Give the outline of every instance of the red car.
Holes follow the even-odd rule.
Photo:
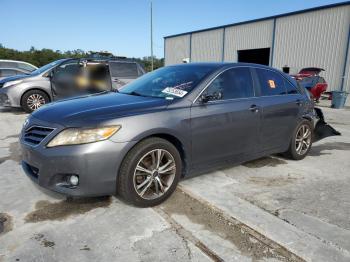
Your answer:
[[[309,90],[315,100],[318,102],[320,98],[322,93],[324,93],[327,89],[328,85],[325,80],[324,78],[319,75],[322,71],[326,71],[324,69],[320,68],[313,67],[311,68],[305,68],[301,69],[299,73],[291,76],[296,79],[299,83],[302,86]]]

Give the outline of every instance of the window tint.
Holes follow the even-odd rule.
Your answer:
[[[287,94],[298,94],[299,92],[296,86],[291,83],[287,80],[285,79],[284,81]]]
[[[138,75],[137,63],[132,63],[114,62],[110,62],[110,66],[111,72],[112,77],[137,77]]]
[[[284,85],[284,81],[283,77],[279,74],[269,70],[261,69],[256,69],[261,90],[261,94],[262,96],[266,96],[281,95],[286,94],[286,90]]]
[[[206,90],[206,94],[212,96],[212,100],[220,100],[242,98],[253,97],[254,95],[252,80],[249,68],[245,68],[236,68],[230,69],[224,72],[215,79]]]

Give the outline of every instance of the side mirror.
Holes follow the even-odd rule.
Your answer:
[[[201,94],[200,98],[199,99],[200,102],[202,103],[206,103],[213,99],[213,96],[211,95],[205,94]]]
[[[45,73],[44,77],[50,78],[50,80],[53,76],[53,71],[52,70],[50,71],[46,73]]]

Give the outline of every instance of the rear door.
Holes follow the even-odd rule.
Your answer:
[[[198,101],[194,103],[191,109],[191,127],[192,149],[192,160],[194,169],[201,169],[211,165],[216,162],[220,162],[224,160],[238,161],[249,158],[249,155],[254,155],[259,138],[258,129],[260,122],[260,112],[255,106],[254,88],[249,67],[238,67],[227,70],[216,77],[203,93],[204,94],[211,97],[209,101],[205,103]]]
[[[291,136],[297,124],[302,113],[302,108],[304,101],[304,96],[300,94],[295,85],[294,85],[286,78],[279,73],[268,69],[255,68],[255,80],[260,88],[260,96],[258,99],[258,104],[262,109],[262,117],[260,137],[260,141],[261,147],[259,151],[268,151],[287,147],[289,144]]]
[[[137,78],[141,73],[137,64],[138,63],[125,61],[110,61],[109,64],[112,83],[112,87],[115,91],[116,90],[120,89],[121,87]]]

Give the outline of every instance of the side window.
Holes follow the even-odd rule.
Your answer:
[[[251,75],[249,68],[242,67],[240,68],[236,68],[230,69],[224,72],[217,77],[208,87],[205,91],[207,95],[211,96],[211,100],[221,100],[242,98],[253,97],[254,93],[253,85]]]
[[[296,86],[291,83],[287,80],[285,79],[284,81],[287,94],[298,94],[299,92]]]
[[[282,76],[275,72],[269,70],[261,69],[256,69],[261,90],[261,94],[262,96],[266,96],[281,95],[286,94],[286,90],[284,84],[284,80]]]
[[[7,69],[4,69],[0,70],[0,77],[6,77],[16,75],[16,71],[15,70]]]
[[[32,66],[24,63],[17,63],[17,67],[20,69],[32,72],[33,71],[36,69]]]
[[[75,77],[80,71],[80,66],[78,62],[78,60],[70,60],[61,64],[57,67],[54,70],[54,78],[57,80],[67,80],[71,78],[71,77]]]
[[[128,62],[129,63],[121,62],[110,62],[110,69],[112,77],[134,78],[138,77],[138,71],[137,64]]]

